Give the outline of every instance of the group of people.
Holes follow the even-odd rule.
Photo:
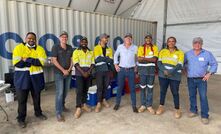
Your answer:
[[[60,44],[54,45],[51,54],[54,67],[56,93],[55,104],[56,117],[59,122],[64,122],[65,118],[62,113],[70,110],[65,105],[65,101],[70,85],[72,68],[75,67],[76,83],[76,111],[74,111],[74,117],[79,118],[84,110],[86,112],[91,112],[91,108],[86,104],[88,88],[91,86],[92,75],[92,71],[95,70],[96,83],[97,87],[97,104],[95,108],[96,113],[100,112],[103,107],[111,107],[105,98],[108,87],[110,83],[110,74],[116,71],[118,87],[116,99],[116,103],[113,109],[117,111],[120,107],[122,91],[124,89],[125,79],[127,78],[129,82],[132,110],[136,113],[140,113],[146,110],[153,115],[161,115],[165,110],[164,106],[168,87],[170,87],[173,97],[175,110],[174,115],[178,120],[182,115],[180,106],[179,91],[179,87],[181,80],[182,73],[186,73],[189,93],[190,107],[189,117],[194,117],[198,115],[197,100],[197,89],[199,93],[201,108],[201,121],[205,124],[209,124],[209,109],[207,95],[207,82],[212,74],[217,71],[217,62],[211,52],[202,48],[203,44],[203,39],[199,37],[194,38],[192,43],[193,49],[185,53],[176,46],[176,37],[169,37],[167,40],[167,47],[159,51],[157,45],[153,43],[151,34],[146,34],[144,40],[144,44],[137,46],[133,43],[133,38],[131,33],[125,34],[123,44],[120,44],[114,54],[111,48],[107,45],[110,37],[105,32],[99,36],[100,42],[95,46],[93,51],[89,49],[87,37],[80,38],[80,47],[73,51],[72,46],[67,44],[68,38],[68,33],[64,31],[59,35]],[[27,99],[30,90],[34,103],[35,116],[45,121],[47,118],[42,112],[40,105],[40,95],[41,91],[44,87],[43,67],[46,60],[46,55],[44,49],[36,43],[36,33],[30,32],[26,34],[25,42],[16,46],[13,52],[13,64],[15,67],[14,81],[18,100],[18,113],[17,120],[20,127],[25,128],[26,124],[25,120],[27,108]],[[158,74],[160,89],[160,101],[159,106],[156,111],[152,106],[153,102],[153,92],[155,77]],[[141,105],[138,109],[136,105],[135,78],[136,73],[140,76],[140,81],[139,85],[141,90],[140,96],[141,100]]]

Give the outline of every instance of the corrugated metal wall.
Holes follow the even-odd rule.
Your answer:
[[[69,44],[72,44],[74,46],[73,38],[77,35],[87,36],[89,41],[89,47],[93,50],[94,43],[97,36],[104,32],[110,34],[110,44],[113,48],[113,41],[117,36],[123,37],[125,33],[129,32],[134,35],[134,44],[142,44],[145,33],[149,32],[153,34],[156,40],[156,33],[157,23],[131,19],[128,19],[115,16],[109,16],[105,15],[78,11],[45,5],[29,2],[20,1],[12,0],[0,0],[0,52],[0,63],[1,79],[3,79],[4,73],[9,72],[9,68],[12,64],[11,63],[11,53],[13,49],[25,36],[28,31],[32,31],[36,33],[38,39],[42,39],[45,34],[51,34],[58,37],[59,33],[64,30],[69,33]],[[46,81],[48,82],[53,80],[53,71],[49,68],[45,70]],[[46,47],[47,51],[50,51],[55,42],[50,39],[44,40],[46,43]]]

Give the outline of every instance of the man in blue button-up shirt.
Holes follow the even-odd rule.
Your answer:
[[[128,78],[130,91],[131,91],[131,97],[133,112],[137,113],[138,112],[136,106],[136,101],[135,82],[135,72],[136,60],[137,46],[133,44],[132,43],[132,34],[129,33],[125,35],[123,44],[119,45],[114,55],[114,60],[115,68],[118,73],[118,87],[116,99],[116,104],[114,108],[114,110],[118,110],[120,105],[121,98],[121,94],[124,87],[124,84],[125,78]]]
[[[201,112],[201,120],[203,124],[208,124],[209,122],[208,117],[209,119],[209,113],[208,115],[209,109],[207,97],[207,82],[212,74],[216,73],[217,69],[217,62],[215,58],[212,53],[202,48],[203,43],[203,39],[199,37],[197,37],[193,39],[193,49],[185,53],[185,59],[184,61],[188,79],[187,78],[189,92],[190,106],[190,110],[189,117],[193,117],[197,116],[198,111],[197,106],[197,96],[196,98],[197,92],[197,88],[200,96]]]

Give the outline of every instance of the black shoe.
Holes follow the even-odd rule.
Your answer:
[[[20,121],[19,120],[18,125],[20,128],[25,128],[26,127],[26,123],[24,121]]]
[[[133,107],[133,111],[134,113],[138,113],[138,111],[136,107]]]
[[[117,104],[116,104],[113,109],[116,111],[119,109],[119,105]]]
[[[45,115],[41,114],[42,115],[36,116],[36,117],[42,120],[47,120],[47,117]]]
[[[57,121],[60,122],[65,122],[65,120],[64,116],[63,116],[59,114],[58,116],[57,114]]]

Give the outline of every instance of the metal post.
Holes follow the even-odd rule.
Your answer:
[[[115,10],[114,14],[115,16],[120,7],[123,1],[124,0],[121,0],[119,4],[118,5],[117,9]]]
[[[139,0],[139,1],[132,5],[130,7],[118,14],[120,16],[135,6],[143,0]]]
[[[66,7],[70,7],[71,6],[72,0],[69,0],[68,6]]]
[[[95,7],[94,11],[95,13],[100,2],[100,0],[98,0],[98,1]]]
[[[162,48],[165,48],[166,46],[166,35],[167,21],[167,14],[168,4],[168,0],[164,0],[164,18],[163,31],[163,37]]]

